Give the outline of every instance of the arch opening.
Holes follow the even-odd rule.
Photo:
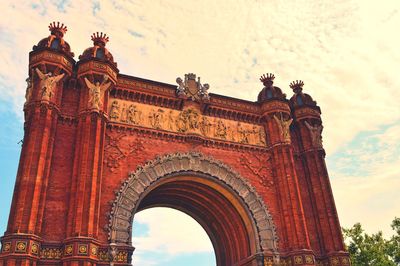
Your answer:
[[[133,254],[132,259],[133,265],[183,265],[204,266],[202,265],[216,266],[215,252],[210,239],[203,227],[198,222],[188,215],[175,209],[163,207],[152,207],[136,213],[133,225],[133,232],[132,243],[136,248]]]
[[[213,159],[197,153],[179,153],[158,158],[137,169],[124,184],[117,196],[110,219],[110,230],[109,237],[111,243],[131,245],[131,228],[135,213],[154,207],[169,207],[182,211],[196,220],[204,229],[210,238],[214,248],[217,265],[253,265],[266,254],[277,256],[277,239],[272,219],[265,205],[252,186],[248,184],[246,180],[227,166]]]

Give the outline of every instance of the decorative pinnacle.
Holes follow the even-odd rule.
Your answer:
[[[93,41],[94,45],[102,46],[104,47],[109,40],[109,37],[101,32],[97,32],[92,34],[91,39]]]
[[[58,35],[62,38],[67,31],[67,27],[62,23],[60,25],[60,22],[53,22],[48,26],[50,31],[52,35],[54,35],[58,36]]]
[[[264,84],[263,85],[267,87],[272,86],[274,78],[275,78],[274,74],[270,73],[266,73],[268,74],[264,74],[260,77],[260,81]]]
[[[292,81],[290,84],[290,88],[292,89],[294,93],[298,93],[302,91],[302,87],[304,86],[304,82],[300,80],[295,80],[297,81]]]

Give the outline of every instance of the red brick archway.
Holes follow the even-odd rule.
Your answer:
[[[149,162],[143,167],[139,167],[122,186],[113,205],[113,209],[110,218],[110,232],[109,237],[110,243],[123,247],[131,243],[131,228],[135,213],[141,210],[157,206],[170,207],[183,211],[192,217],[202,225],[210,238],[215,250],[217,265],[256,265],[257,258],[261,264],[263,259],[262,254],[269,254],[279,261],[279,255],[277,251],[277,239],[272,218],[260,197],[252,186],[237,173],[219,161],[204,156],[198,153],[179,153],[167,155]]]
[[[298,81],[292,82],[293,95],[289,100],[281,89],[274,85],[274,74],[261,75],[262,86],[256,101],[247,101],[209,92],[210,85],[201,83],[200,78],[191,72],[176,79],[176,85],[121,74],[113,57],[106,47],[109,37],[98,33],[92,36],[93,46],[85,50],[76,62],[70,46],[63,38],[67,28],[63,24],[53,23],[49,27],[51,34],[35,45],[29,55],[29,72],[25,106],[24,137],[7,230],[1,240],[0,265],[61,265],[66,266],[129,265],[133,248],[130,240],[133,215],[142,209],[154,206],[169,206],[182,210],[196,219],[207,231],[214,245],[219,266],[246,265],[268,266],[275,265],[349,265],[348,253],[344,251],[343,239],[325,162],[325,153],[322,143],[322,129],[321,110],[311,96],[303,92],[304,82]]]

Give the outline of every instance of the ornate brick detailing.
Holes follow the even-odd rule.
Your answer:
[[[106,166],[110,168],[111,171],[113,171],[120,166],[120,161],[125,158],[131,155],[135,155],[144,150],[143,143],[139,140],[132,143],[121,143],[122,138],[128,135],[122,133],[116,137],[107,134],[106,139],[107,143],[105,147],[105,162]]]
[[[27,251],[27,241],[17,241],[15,245],[15,252],[20,253],[26,253]]]
[[[61,248],[55,248],[45,247],[47,248],[42,248],[42,250],[40,252],[40,257],[41,259],[52,260],[58,260],[62,258],[62,255],[63,253]]]
[[[79,244],[78,247],[78,255],[88,255],[88,244]]]
[[[70,245],[66,245],[64,251],[64,255],[67,256],[71,256],[73,253],[73,246],[71,243]]]
[[[237,159],[241,164],[243,166],[249,170],[256,176],[259,178],[259,182],[264,186],[269,186],[269,187],[273,186],[272,176],[271,161],[270,163],[271,158],[272,157],[268,154],[265,155],[265,153],[256,155],[252,153],[253,154],[247,153],[242,153],[238,159]]]
[[[32,243],[31,244],[30,250],[31,254],[36,255],[36,256],[39,255],[39,244],[34,242]]]
[[[11,251],[11,242],[4,242],[2,246],[2,251],[3,253],[7,253]]]
[[[130,174],[129,178],[123,185],[117,194],[117,198],[113,204],[112,210],[109,222],[109,240],[113,243],[122,243],[129,244],[131,237],[131,225],[132,217],[140,196],[152,183],[168,175],[181,172],[189,172],[206,174],[224,183],[229,187],[234,190],[247,206],[251,214],[255,224],[259,239],[260,250],[276,252],[277,244],[277,238],[274,224],[267,208],[255,189],[242,177],[232,169],[224,164],[210,157],[206,157],[199,153],[176,153],[159,157],[145,164],[144,166],[138,167],[136,171]]]

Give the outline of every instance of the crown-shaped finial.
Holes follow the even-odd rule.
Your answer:
[[[270,73],[266,73],[268,74],[264,74],[260,77],[260,81],[262,82],[264,86],[268,87],[272,85],[273,83],[274,78],[275,78],[274,74]]]
[[[58,22],[53,22],[48,26],[50,31],[52,35],[60,35],[61,39],[67,31],[67,27],[62,23]]]
[[[293,93],[298,93],[302,91],[302,87],[304,86],[304,82],[300,80],[295,80],[297,81],[292,81],[290,84],[290,88],[295,92]]]
[[[101,32],[97,32],[92,34],[91,39],[93,41],[94,45],[105,46],[108,41],[109,41],[109,37]]]

